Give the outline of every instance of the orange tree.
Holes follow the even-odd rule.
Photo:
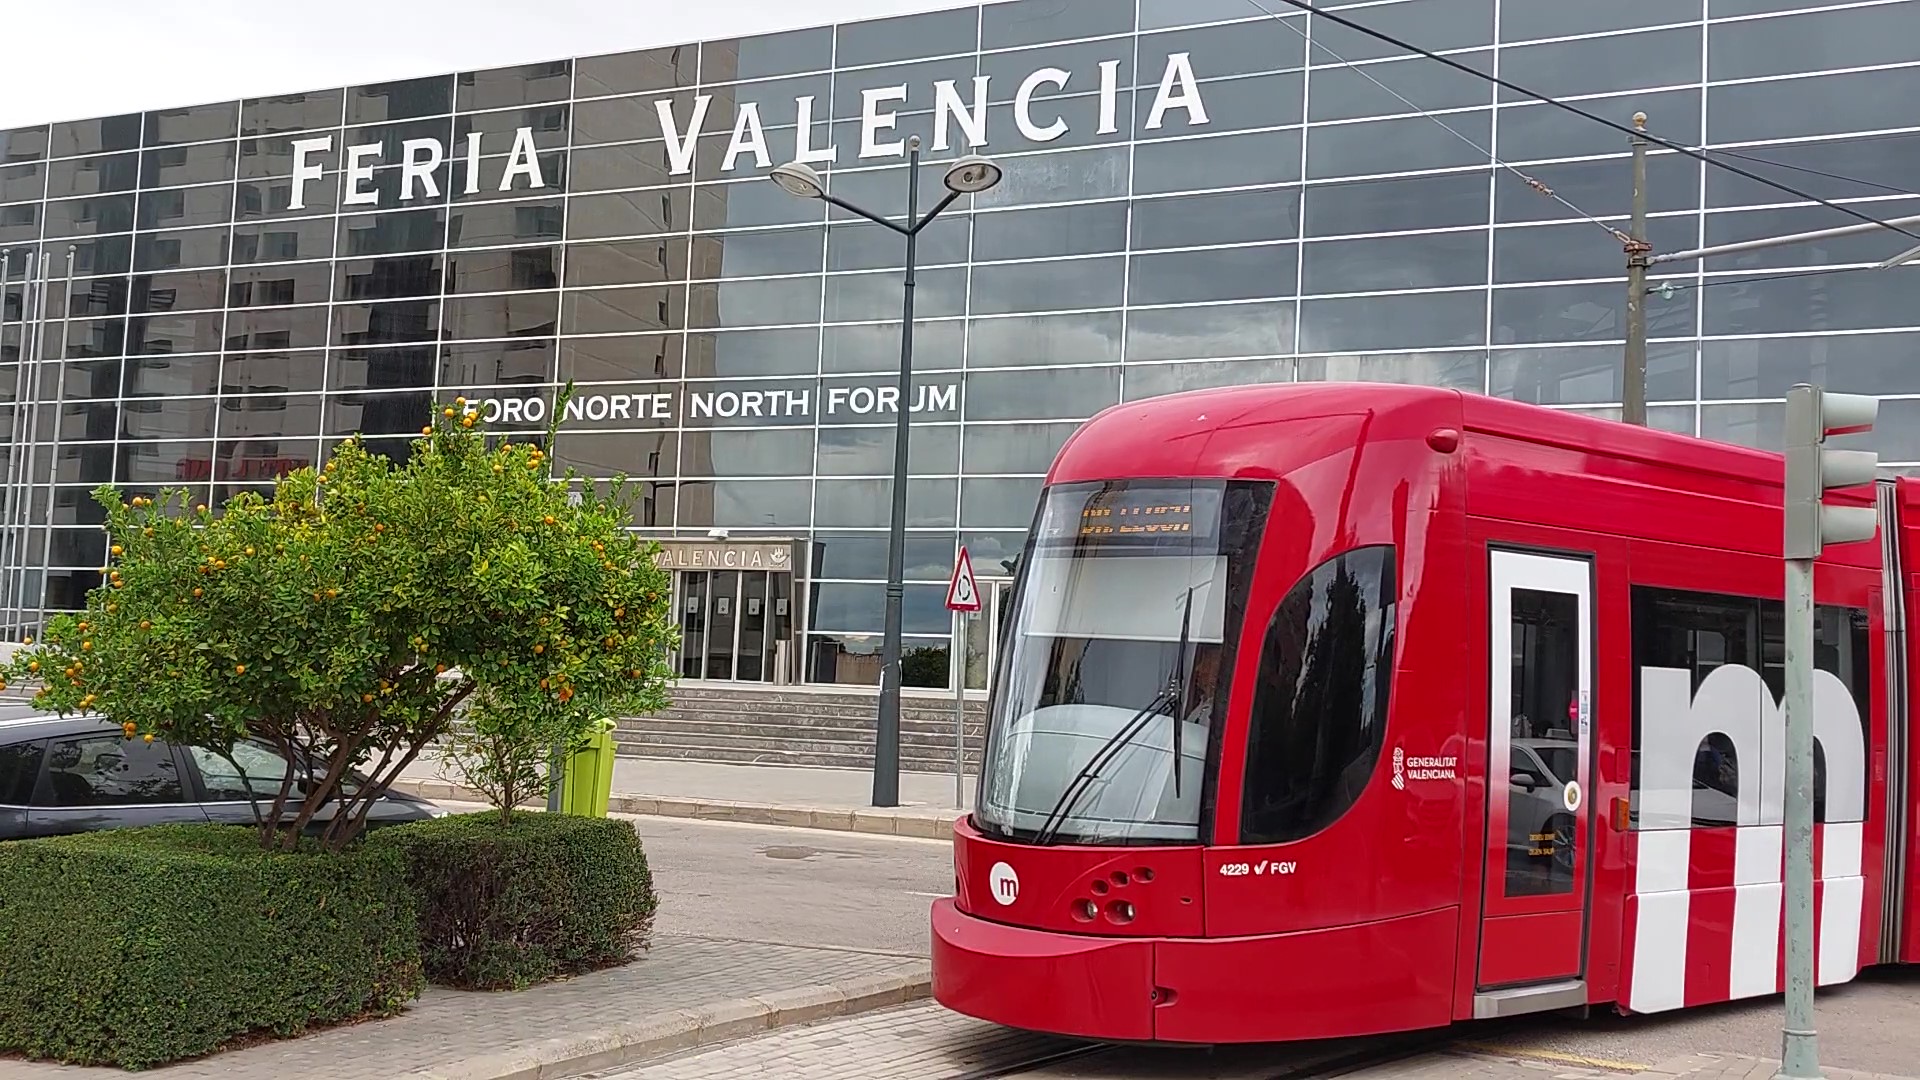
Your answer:
[[[6,665],[9,679],[38,682],[37,706],[62,713],[92,711],[121,726],[127,737],[203,746],[230,760],[234,744],[246,738],[272,745],[289,762],[285,775],[260,782],[254,803],[263,847],[291,847],[304,831],[336,851],[360,834],[373,803],[417,756],[451,729],[463,702],[483,687],[494,700],[551,703],[578,720],[663,707],[672,639],[666,574],[653,561],[655,546],[623,530],[630,504],[623,477],[607,492],[555,482],[549,458],[532,443],[489,445],[465,400],[438,409],[403,466],[348,440],[320,471],[300,470],[278,481],[271,500],[243,493],[216,515],[178,491],[126,501],[112,487],[98,489],[112,546],[107,578],[80,613],[58,616]]]

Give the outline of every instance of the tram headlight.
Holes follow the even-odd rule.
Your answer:
[[[1130,901],[1122,900],[1113,900],[1107,906],[1107,915],[1110,921],[1123,925],[1133,921],[1135,914],[1134,906]]]

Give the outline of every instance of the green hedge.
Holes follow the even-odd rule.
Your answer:
[[[412,898],[404,884],[405,865],[394,851],[372,847],[336,856],[312,851],[266,854],[251,827],[192,825],[98,832],[66,837],[0,843],[0,1053],[136,1069],[207,1054],[240,1036],[258,1033],[288,1036],[317,1025],[397,1012],[418,994],[423,983]]]
[[[368,847],[403,850],[420,915],[420,945],[427,978],[436,983],[470,989],[520,988],[545,980],[627,962],[645,945],[657,902],[641,842],[632,825],[624,820],[521,811],[503,826],[496,810],[388,827],[368,836]]]

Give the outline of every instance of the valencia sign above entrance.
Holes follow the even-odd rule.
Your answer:
[[[955,79],[939,81],[916,97],[905,83],[861,90],[859,160],[904,156],[906,140],[895,130],[901,112],[934,112],[932,152],[951,150],[956,134],[969,150],[988,144],[989,103],[1006,100],[990,96],[991,75],[979,75],[964,95]],[[1022,138],[1033,144],[1051,143],[1067,134],[1071,126],[1057,108],[1047,109],[1047,102],[1080,91],[1071,71],[1045,66],[1026,75],[1012,98],[1013,121]],[[1209,119],[1188,52],[1170,53],[1150,105],[1143,115],[1142,129],[1151,132],[1163,129],[1171,112],[1184,113],[1188,127],[1207,125]],[[660,98],[654,104],[665,139],[669,173],[678,176],[691,172],[697,143],[707,129],[714,93],[697,94],[686,117],[676,116],[673,99]],[[796,126],[781,136],[791,141],[791,153],[783,145],[781,159],[804,164],[837,162],[840,148],[827,132],[829,117],[816,115],[816,96],[795,97]],[[745,156],[758,168],[769,168],[775,162],[757,101],[738,103],[720,171],[733,172]],[[1119,132],[1121,59],[1098,64],[1099,135]]]

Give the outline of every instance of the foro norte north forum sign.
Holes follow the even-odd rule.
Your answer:
[[[811,418],[817,409],[822,416],[896,415],[900,399],[897,386],[852,384],[761,389],[702,389],[693,385],[680,392],[651,385],[632,387],[597,387],[567,399],[560,423],[611,422],[674,423],[677,419],[754,421]],[[533,394],[505,397],[470,394],[465,398],[483,423],[548,423],[555,394]],[[957,382],[916,385],[909,407],[909,413],[958,413],[959,389]]]

